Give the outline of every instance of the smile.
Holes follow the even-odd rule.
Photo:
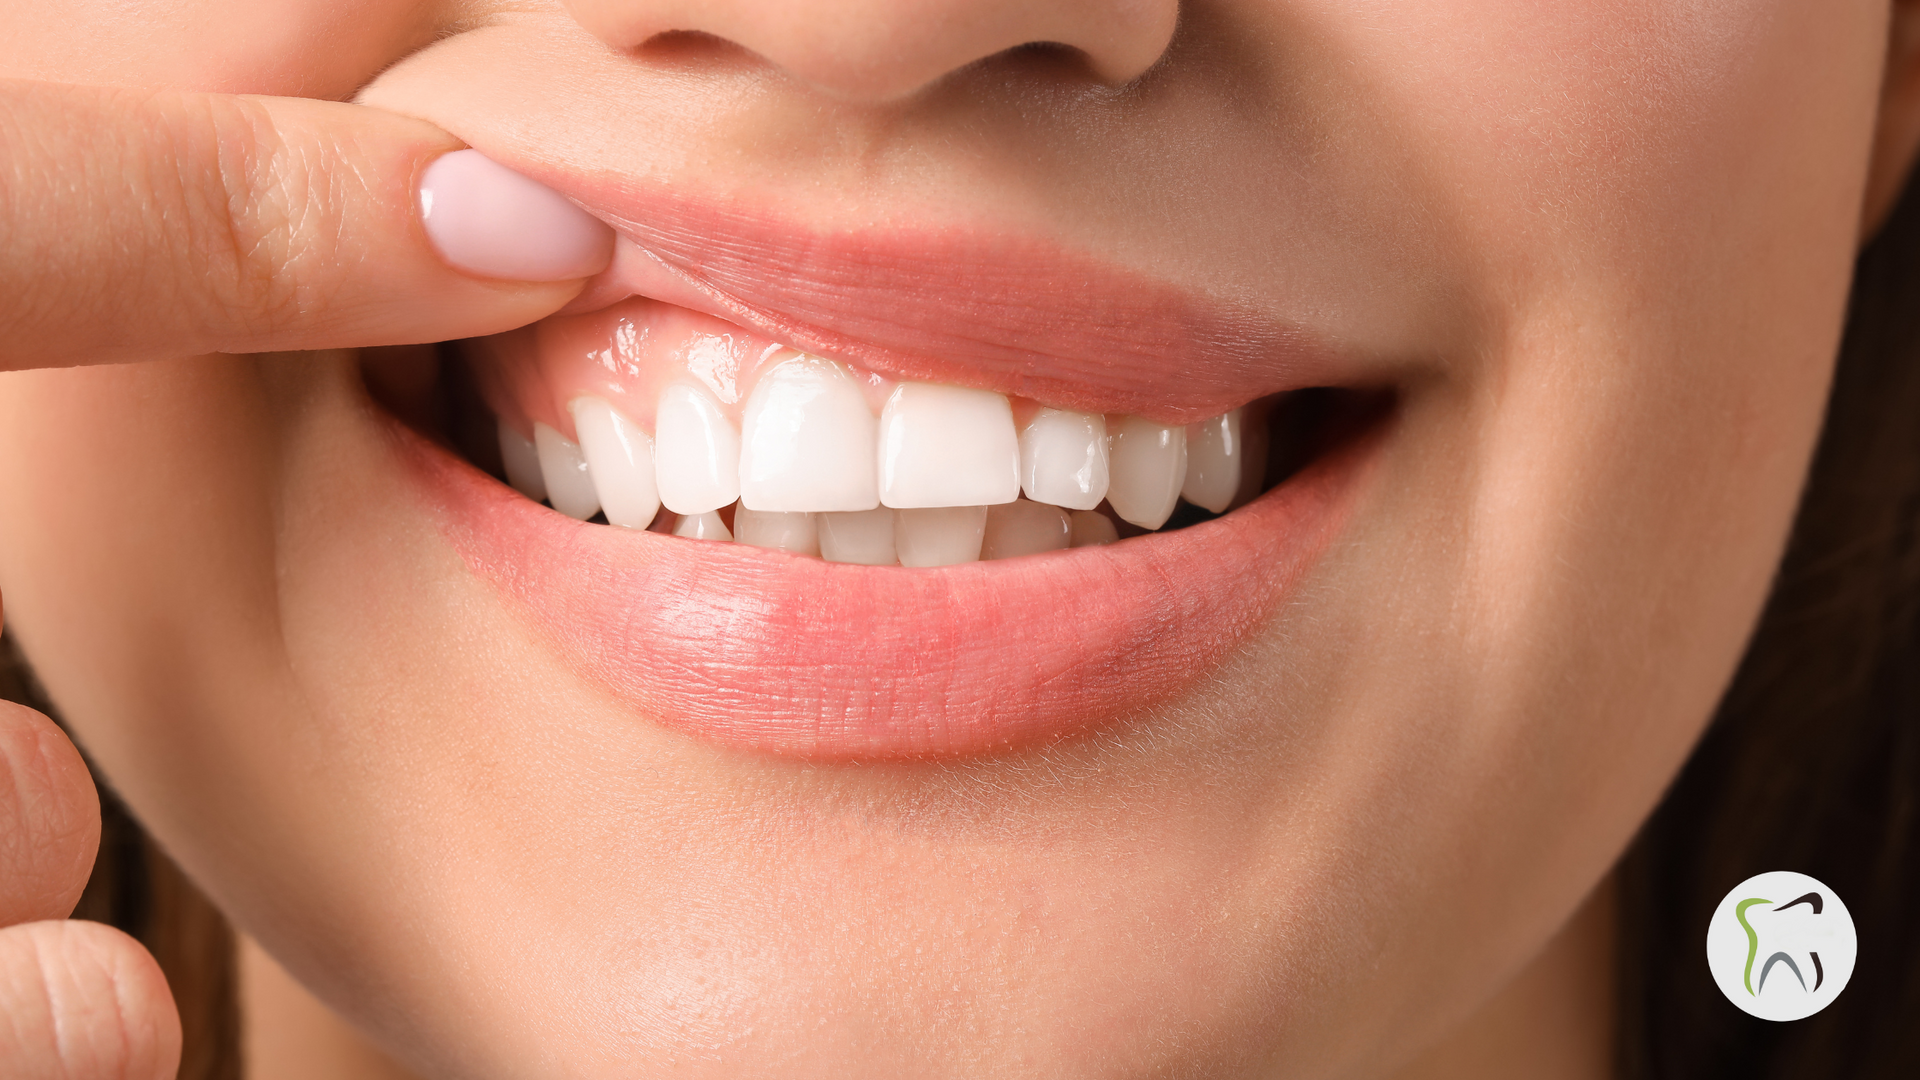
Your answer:
[[[756,751],[820,759],[936,758],[1012,751],[1134,718],[1199,680],[1270,616],[1337,532],[1394,412],[1392,394],[1372,388],[1272,384],[1300,372],[1259,368],[1234,355],[1154,364],[1122,356],[1092,377],[1054,357],[944,366],[950,382],[898,377],[928,369],[903,348],[814,352],[832,332],[803,333],[808,351],[757,327],[644,295],[628,295],[597,309],[443,347],[436,425],[393,428],[413,473],[467,567],[507,595],[569,666],[645,716],[705,740]],[[630,249],[587,295],[634,288],[636,262]],[[1166,387],[1151,415],[1098,408],[1147,400],[1155,381]],[[1211,414],[1175,423],[1250,388],[1271,388]],[[675,273],[677,299],[716,293],[686,286],[699,275]],[[800,288],[776,266],[761,278]],[[1010,383],[1046,396],[1004,393]]]

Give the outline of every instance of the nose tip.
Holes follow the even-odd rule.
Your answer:
[[[1177,0],[794,0],[566,0],[571,13],[585,28],[616,48],[632,49],[661,34],[688,31],[726,39],[798,79],[840,98],[882,102],[909,97],[957,69],[1021,46],[1040,44],[1062,47],[1082,55],[1093,78],[1113,86],[1130,82],[1152,67],[1168,47],[1178,19]]]

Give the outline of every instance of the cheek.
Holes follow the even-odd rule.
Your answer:
[[[237,695],[257,694],[278,669],[271,487],[275,451],[249,360],[214,358],[158,364],[9,374],[0,388],[0,568],[9,618],[81,742],[158,829],[209,826],[228,810],[205,799],[205,775],[248,775],[248,745],[208,720]],[[237,710],[243,729],[259,707]],[[222,791],[243,802],[259,792]]]
[[[446,4],[422,0],[167,0],[129,5],[113,0],[11,0],[0,8],[0,40],[8,44],[0,58],[0,75],[78,83],[341,99],[349,95],[387,64],[429,43],[448,15]]]

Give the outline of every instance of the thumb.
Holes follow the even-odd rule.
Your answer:
[[[611,231],[555,192],[479,157],[442,131],[426,123],[359,106],[313,100],[122,90],[0,79],[0,369],[124,361],[213,352],[256,352],[417,343],[498,332],[531,322],[563,306],[611,256]],[[431,236],[422,203],[432,206]]]
[[[126,934],[96,923],[63,920],[36,922],[0,929],[0,1074],[12,1080],[169,1080],[178,1074],[182,1035],[177,1010],[165,977],[150,954]]]

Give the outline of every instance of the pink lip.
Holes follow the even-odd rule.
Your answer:
[[[534,163],[515,163],[521,169],[570,196],[613,225],[624,237],[613,267],[591,283],[569,312],[587,311],[637,293],[716,315],[802,349],[846,360],[896,379],[967,384],[1089,412],[1136,413],[1173,424],[1198,421],[1272,393],[1314,385],[1355,385],[1379,377],[1304,327],[1252,306],[1212,299],[1030,235],[945,223],[808,231],[770,212],[641,185],[623,179],[587,178]]]
[[[1050,741],[1120,720],[1167,699],[1208,671],[1265,622],[1338,532],[1383,441],[1384,425],[1336,450],[1247,507],[1209,523],[1098,548],[929,570],[863,567],[575,522],[522,497],[397,422],[389,421],[397,448],[446,536],[471,569],[522,608],[568,666],[599,683],[639,713],[718,744],[781,755],[831,759],[937,758],[988,753]]]

